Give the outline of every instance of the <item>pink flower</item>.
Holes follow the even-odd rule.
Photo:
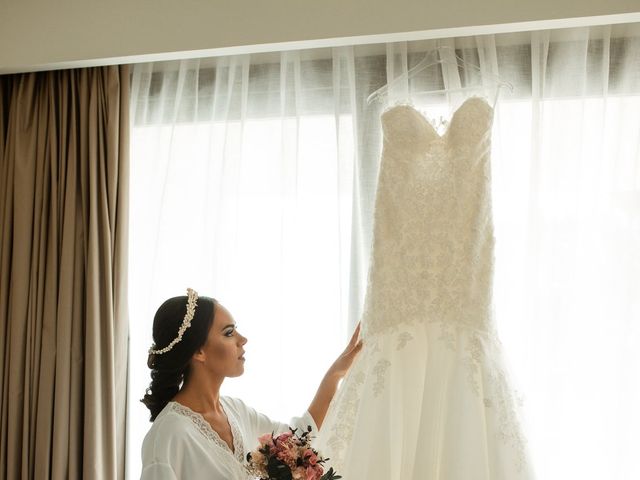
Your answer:
[[[318,480],[320,479],[323,472],[322,473],[322,468],[318,466],[308,466],[306,470],[306,479],[304,480]]]
[[[305,432],[302,436],[290,431],[276,435],[267,433],[259,437],[260,446],[256,451],[252,452],[246,469],[253,477],[264,478],[268,477],[266,470],[269,460],[276,459],[289,467],[292,480],[320,480],[324,472],[322,464],[325,460],[311,447],[311,437]],[[261,454],[260,450],[266,452]]]
[[[258,442],[259,441],[261,445],[266,445],[273,446],[274,442],[273,441],[272,434],[268,433],[266,433],[258,438]]]
[[[277,438],[277,441],[278,443],[283,442],[283,443],[288,441],[292,436],[293,435],[291,431],[280,434]]]
[[[297,460],[299,457],[298,447],[290,442],[285,443],[281,442],[278,442],[275,452],[276,457],[288,465],[292,468],[295,468],[297,464]]]
[[[310,465],[315,466],[317,463],[318,459],[316,454],[310,449],[306,449],[303,454],[302,456],[307,460]]]
[[[292,478],[295,480],[307,480],[306,471],[304,467],[297,467],[294,469],[292,469]]]

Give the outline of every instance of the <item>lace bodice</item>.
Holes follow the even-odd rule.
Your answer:
[[[422,321],[434,321],[483,330],[490,329],[491,290],[494,240],[491,215],[489,151],[493,110],[482,97],[469,97],[454,113],[445,134],[440,135],[421,113],[409,105],[398,105],[386,110],[382,116],[384,139],[374,218],[374,241],[363,318],[363,335],[374,335],[391,329],[396,331],[401,324]]]

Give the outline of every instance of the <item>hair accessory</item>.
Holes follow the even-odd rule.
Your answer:
[[[198,294],[195,290],[188,288],[187,291],[188,297],[187,306],[187,310],[182,323],[178,331],[178,334],[165,348],[154,350],[155,344],[149,349],[148,353],[151,355],[160,355],[169,352],[175,345],[181,341],[185,331],[191,326],[191,321],[193,320],[196,306],[197,306]]]

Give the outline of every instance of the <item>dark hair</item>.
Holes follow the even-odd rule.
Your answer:
[[[190,327],[186,329],[181,340],[168,352],[161,354],[149,354],[148,365],[151,370],[151,382],[141,402],[151,411],[150,421],[154,421],[157,416],[168,403],[178,392],[182,384],[188,380],[191,359],[194,353],[205,344],[209,331],[214,319],[216,301],[208,297],[198,297],[197,306]],[[177,335],[186,313],[188,296],[180,296],[168,299],[160,306],[155,315],[153,325],[153,333],[154,349],[165,348]]]

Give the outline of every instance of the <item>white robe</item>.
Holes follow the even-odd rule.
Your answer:
[[[259,435],[272,432],[279,433],[288,431],[289,425],[271,420],[266,416],[257,412],[239,399],[221,396],[220,402],[228,418],[233,434],[234,453],[201,415],[176,402],[171,402],[159,413],[142,444],[142,462],[143,466],[141,480],[176,480],[180,479],[199,480],[245,480],[249,478],[245,470],[246,454],[257,447]],[[316,434],[319,430],[308,411],[301,418],[292,418],[290,426],[304,430],[310,425]]]

